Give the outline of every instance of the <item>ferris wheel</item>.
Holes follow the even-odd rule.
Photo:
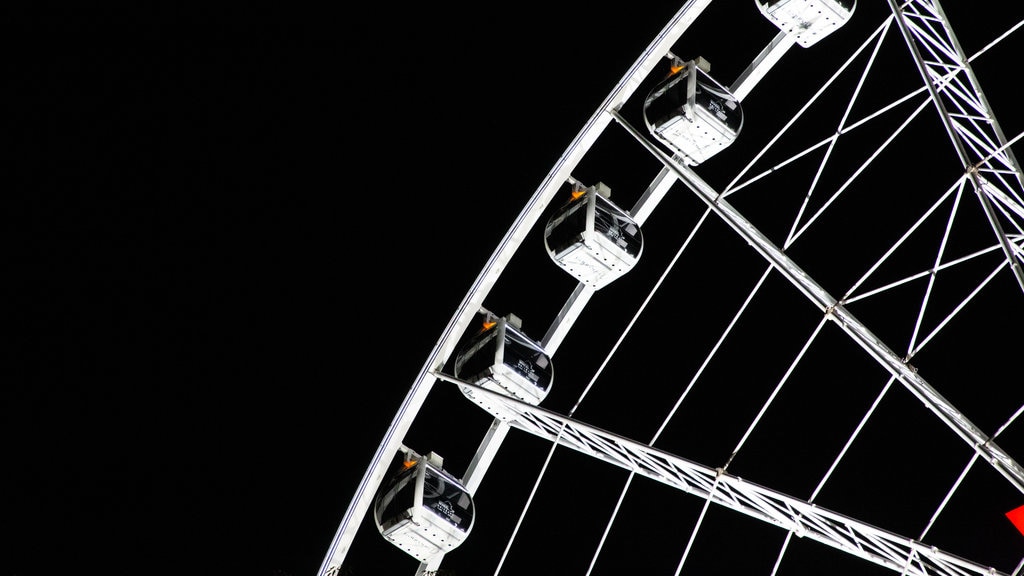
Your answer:
[[[689,0],[677,11],[623,75],[538,186],[482,268],[424,363],[359,484],[320,567],[319,576],[340,576],[370,534],[376,554],[391,554],[411,572],[611,574],[628,565],[652,574],[712,573],[711,568],[784,575],[816,572],[961,576],[1024,574],[1024,369],[1024,181],[1014,150],[1024,133],[1024,114],[1004,76],[1016,73],[1016,59],[1024,50],[1024,9],[1011,5],[978,7],[950,1],[754,0],[749,4]],[[764,37],[750,55],[716,32],[741,20],[759,21]],[[454,454],[441,437],[478,429],[471,452]]]

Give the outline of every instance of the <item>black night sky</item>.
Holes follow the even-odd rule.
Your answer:
[[[10,365],[4,405],[6,470],[0,576],[76,573],[314,575],[372,455],[434,344],[494,248],[569,142],[678,6],[664,1],[639,13],[575,2],[483,9],[389,5],[368,9],[276,7],[74,7],[7,10],[15,44],[8,58],[10,200],[5,217]],[[712,342],[765,266],[724,227],[709,224],[607,371],[577,415],[581,421],[647,442]],[[916,538],[972,452],[905,390],[896,386],[870,426],[821,498],[822,506]],[[730,471],[798,498],[806,498],[886,379],[879,367],[834,330],[773,408],[776,426],[752,437]],[[708,466],[720,466],[821,315],[777,276],[774,303],[750,310],[749,331],[712,369],[721,386],[701,390],[673,421],[660,448]],[[948,332],[963,334],[914,359],[922,374],[990,435],[1023,401],[1019,347],[1024,297],[1007,271]],[[620,469],[559,449],[502,574],[584,574],[627,475]],[[567,412],[703,211],[703,203],[679,187],[651,219],[642,267],[598,294],[559,354],[549,410]],[[789,254],[837,292],[864,271],[851,246],[868,246],[872,260],[886,240],[870,223],[937,179],[947,187],[961,170],[938,130],[901,142],[886,156],[881,201],[847,211],[823,238],[796,245]],[[672,574],[703,502],[651,481],[636,478],[597,573]],[[550,447],[514,431],[479,492],[477,524],[466,543],[445,560],[449,576],[492,575]],[[1010,572],[1024,554],[1024,539],[1000,514],[1024,503],[1024,497],[980,461],[960,493],[987,496],[979,507],[957,500],[926,542]],[[699,174],[720,187],[805,97],[817,59],[857,45],[839,33],[818,54],[796,53],[751,94],[742,142],[700,167]],[[769,573],[786,533],[730,512],[712,510],[695,545],[689,574]],[[678,47],[683,57],[705,56],[727,85],[776,32],[750,1],[714,5]],[[515,313],[538,340],[575,284],[548,261],[538,236],[532,236],[487,304],[500,314]],[[413,449],[439,452],[458,476],[490,421],[451,386],[438,385],[408,441]],[[649,181],[650,160],[622,143],[580,165],[577,178],[608,183],[628,208]],[[414,574],[417,563],[381,539],[367,517],[345,573],[360,576]],[[779,573],[886,574],[890,571],[812,542],[796,541]],[[1020,109],[1004,76],[1019,39],[975,68],[1008,138],[1024,130]],[[945,7],[969,54],[1021,18],[1020,9],[990,20],[951,0]],[[793,208],[780,199],[788,184],[735,204],[765,216],[767,234],[785,233],[766,217]],[[864,310],[862,319],[901,347],[908,325],[892,321],[898,303]],[[1024,460],[1024,430],[1019,422],[998,440],[1013,457]],[[860,0],[854,19],[887,13],[885,4]],[[916,72],[886,77],[894,96]],[[938,140],[944,156],[917,150]]]

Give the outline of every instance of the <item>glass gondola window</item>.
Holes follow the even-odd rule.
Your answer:
[[[410,520],[415,506],[415,484],[419,471],[414,464],[410,464],[390,480],[377,500],[377,505],[375,512],[378,525],[381,531],[386,532],[398,523]]]
[[[550,384],[550,360],[542,348],[535,342],[519,331],[506,329],[505,334],[505,344],[502,348],[501,364],[509,367],[529,382],[535,387],[546,390]]]
[[[454,367],[456,377],[482,388],[508,396],[532,405],[537,405],[546,397],[553,380],[553,367],[549,357],[540,344],[527,336],[521,329],[521,321],[513,314],[499,320],[485,323],[485,328],[475,336],[457,356]],[[507,419],[515,416],[506,405],[486,394],[480,394],[471,388],[461,385],[461,390],[465,396],[496,416]]]
[[[443,519],[462,532],[468,532],[473,518],[473,511],[471,498],[462,486],[450,477],[428,466],[424,472],[423,506],[433,511],[435,515]]]
[[[409,452],[400,471],[388,482],[375,499],[374,516],[379,532],[391,543],[422,562],[426,562],[459,546],[467,537],[473,526],[475,509],[472,496],[460,481],[443,470],[443,460],[432,452],[424,458]]]
[[[710,66],[706,60],[699,59],[684,63],[677,63],[672,70],[678,70],[654,87],[644,103],[644,118],[649,130],[655,137],[677,153],[688,165],[695,166],[720,152],[735,141],[742,128],[743,116],[741,104],[727,89],[716,82],[708,73]]]
[[[548,254],[554,262],[581,282],[597,290],[607,285],[633,268],[642,254],[643,236],[639,226],[628,213],[610,201],[610,189],[602,183],[598,184],[588,189],[574,183],[570,200],[551,216],[545,228],[545,243]]]

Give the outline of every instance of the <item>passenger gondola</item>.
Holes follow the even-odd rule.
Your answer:
[[[760,12],[777,27],[788,35],[793,35],[796,43],[804,47],[809,47],[822,39],[846,23],[852,15],[856,6],[856,0],[755,0]]]
[[[375,500],[374,515],[377,527],[384,538],[422,563],[426,563],[458,547],[469,535],[474,523],[474,505],[472,496],[459,480],[443,470],[443,458],[431,452],[424,458],[412,452],[406,452],[401,469],[388,481]]]
[[[710,66],[703,58],[687,62],[678,61],[673,65],[671,74],[654,88],[645,101],[644,116],[647,126],[652,135],[674,150],[687,165],[696,166],[724,149],[735,141],[742,127],[743,115],[740,101],[708,74]]]
[[[484,389],[499,393],[532,405],[538,405],[548,393],[553,380],[553,367],[549,357],[540,344],[527,336],[521,329],[522,320],[511,314],[504,318],[498,319],[488,316],[483,327],[457,356],[454,367],[456,377]],[[505,404],[486,394],[482,394],[467,386],[459,386],[465,396],[495,416],[506,420],[514,418],[515,412],[509,410]]]
[[[610,189],[602,182],[592,187],[586,188],[574,184],[570,200],[559,208],[548,221],[545,228],[545,244],[548,254],[555,263],[583,283],[596,290],[602,288],[632,269],[639,259],[643,248],[643,236],[640,228],[628,212],[621,209],[610,200]]]

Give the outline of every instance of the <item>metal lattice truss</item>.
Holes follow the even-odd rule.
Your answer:
[[[997,576],[1003,573],[921,543],[744,480],[719,469],[708,467],[555,413],[441,374],[435,374],[440,379],[473,389],[475,394],[484,394],[514,417],[508,419],[508,425],[559,445],[612,464],[727,508],[792,532],[799,537],[811,539],[866,560],[908,575],[931,576]]]
[[[988,436],[936,390],[909,364],[876,336],[839,301],[816,282],[784,252],[776,246],[717,192],[689,167],[666,155],[643,138],[637,130],[620,117],[620,122],[629,130],[689,188],[708,204],[710,208],[784,276],[874,359],[901,382],[905,387],[927,406],[951,429],[1024,494],[1024,469]]]
[[[890,0],[890,5],[940,116],[967,174],[970,178],[988,219],[1019,283],[1024,291],[1024,197],[1021,192],[1022,179],[1020,166],[1010,149],[1010,145],[991,109],[962,49],[956,39],[939,4],[931,1],[920,0],[900,5]],[[1008,226],[1016,232],[1006,231]]]
[[[620,81],[563,154],[497,247],[438,341],[396,415],[345,514],[319,572],[321,576],[336,574],[385,472],[385,464],[397,450],[436,379],[469,388],[505,407],[509,419],[496,421],[463,479],[471,491],[479,484],[508,429],[515,428],[752,517],[904,574],[937,576],[998,575],[1003,573],[820,507],[745,481],[720,469],[703,466],[656,448],[466,383],[439,372],[514,253],[582,157],[612,120],[622,124],[665,165],[631,213],[641,224],[675,182],[683,183],[832,321],[914,395],[979,456],[1024,494],[1024,469],[924,380],[903,356],[895,353],[847,310],[845,301],[829,294],[725,200],[725,196],[704,182],[691,168],[664,153],[618,115],[618,110],[711,0],[688,0]],[[908,46],[946,130],[978,198],[1013,275],[1024,291],[1024,189],[1020,167],[1009,146],[1017,140],[1006,139],[940,6],[932,0],[899,3],[889,0],[895,21]],[[573,292],[543,339],[544,349],[553,354],[594,292],[581,285]]]

